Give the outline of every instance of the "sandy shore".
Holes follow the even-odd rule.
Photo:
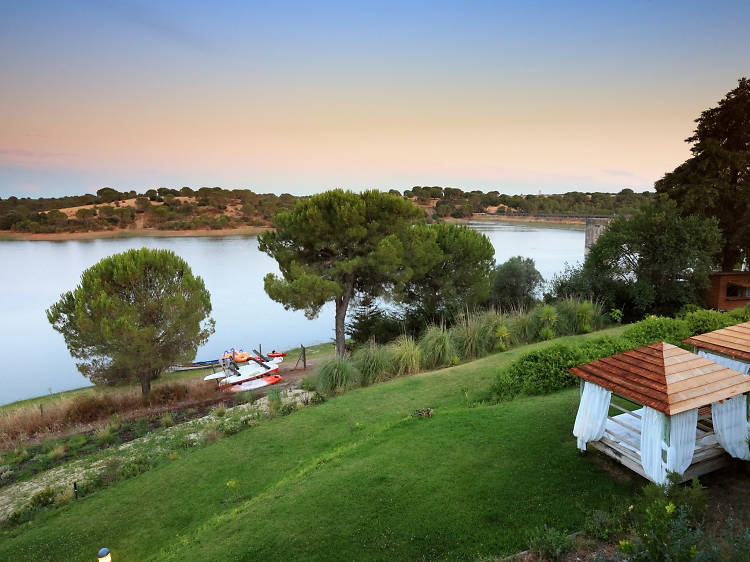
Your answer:
[[[214,230],[168,230],[146,229],[124,229],[104,231],[46,233],[5,232],[0,234],[0,240],[45,241],[84,240],[107,238],[152,237],[210,237],[233,236],[249,236],[256,235],[269,229],[269,227],[246,226],[238,228]]]
[[[517,216],[509,215],[475,214],[470,219],[458,219],[451,217],[447,217],[443,219],[444,221],[462,224],[472,221],[504,222],[525,223],[532,223],[536,224],[543,223],[553,225],[567,225],[579,227],[584,227],[586,223],[586,219],[571,217],[572,218],[562,217],[541,217],[530,215]]]

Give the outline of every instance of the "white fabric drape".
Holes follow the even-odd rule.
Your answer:
[[[583,390],[574,426],[573,433],[577,440],[579,450],[586,451],[586,442],[599,440],[603,435],[607,420],[611,396],[611,391],[593,383],[586,381]]]
[[[698,408],[690,410],[670,416],[670,441],[667,453],[666,469],[670,471],[682,474],[686,471],[692,462],[695,447],[698,413]]]
[[[666,482],[667,470],[678,473],[683,474],[691,464],[695,448],[698,409],[697,408],[668,417],[660,411],[644,406],[642,414],[640,453],[642,466],[647,477],[654,482],[661,484]],[[669,444],[664,441],[668,434]]]
[[[718,364],[729,368],[744,374],[750,374],[750,362],[746,362],[735,360],[725,356],[702,350],[698,350],[698,355],[711,360]]]
[[[750,460],[750,449],[748,445],[748,431],[747,404],[745,395],[739,395],[723,401],[712,403],[712,415],[714,430],[720,445],[733,457],[745,460]]]
[[[641,430],[640,451],[642,467],[646,476],[651,480],[658,483],[663,483],[665,480],[665,471],[663,453],[665,446],[663,437],[666,420],[665,415],[661,412],[646,406],[644,406],[642,414],[641,425]]]

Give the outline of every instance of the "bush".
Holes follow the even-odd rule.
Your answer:
[[[365,387],[377,382],[384,380],[390,374],[391,358],[390,353],[386,348],[371,341],[371,342],[357,349],[352,356],[352,362],[359,372],[359,382],[360,386]]]
[[[281,408],[283,401],[283,393],[277,388],[272,388],[267,395],[268,412],[270,417],[272,418],[276,416]]]
[[[550,393],[576,384],[579,378],[567,372],[569,368],[624,351],[630,347],[628,342],[619,338],[605,337],[587,340],[576,345],[557,344],[538,350],[527,353],[499,373],[490,390],[494,398],[500,400],[510,399],[520,394],[534,395]]]
[[[743,308],[734,309],[726,313],[737,323],[741,323],[750,321],[750,304],[748,304]]]
[[[558,319],[557,310],[549,303],[535,309],[531,316],[534,336],[544,341],[556,337],[556,327]]]
[[[557,560],[563,557],[572,547],[572,542],[565,532],[549,526],[545,525],[546,526],[534,529],[529,539],[529,548],[542,560]]]
[[[406,335],[402,335],[397,338],[389,347],[391,358],[392,371],[397,376],[412,374],[419,372],[421,362],[420,351],[414,339],[410,336]]]
[[[672,318],[654,316],[650,316],[645,319],[629,326],[624,331],[622,337],[631,344],[633,348],[651,344],[656,342],[663,341],[676,345],[684,347],[681,341],[691,336],[690,330],[688,324],[685,320]]]
[[[352,364],[348,359],[336,357],[328,361],[321,366],[318,372],[318,389],[322,394],[329,395],[333,395],[349,386],[354,381],[356,373]]]
[[[294,413],[298,408],[297,401],[290,401],[285,404],[280,408],[279,413],[280,416],[285,416]]]
[[[735,324],[735,320],[727,314],[712,310],[702,309],[685,314],[684,319],[692,336],[702,334],[723,328]]]

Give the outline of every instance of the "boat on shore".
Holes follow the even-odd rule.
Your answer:
[[[282,379],[278,373],[279,365],[283,360],[286,354],[273,352],[273,356],[249,356],[244,363],[238,364],[232,357],[222,356],[216,363],[221,367],[221,371],[215,372],[203,378],[207,381],[215,381],[219,389],[234,392],[264,387],[278,382]]]

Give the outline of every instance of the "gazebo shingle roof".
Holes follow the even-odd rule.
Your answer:
[[[596,384],[623,396],[667,414],[672,415],[750,391],[750,377],[665,342],[658,342],[572,368],[567,371],[585,380]]]
[[[750,322],[746,322],[738,325],[732,326],[689,338],[683,341],[697,347],[714,351],[735,359],[750,361]]]

